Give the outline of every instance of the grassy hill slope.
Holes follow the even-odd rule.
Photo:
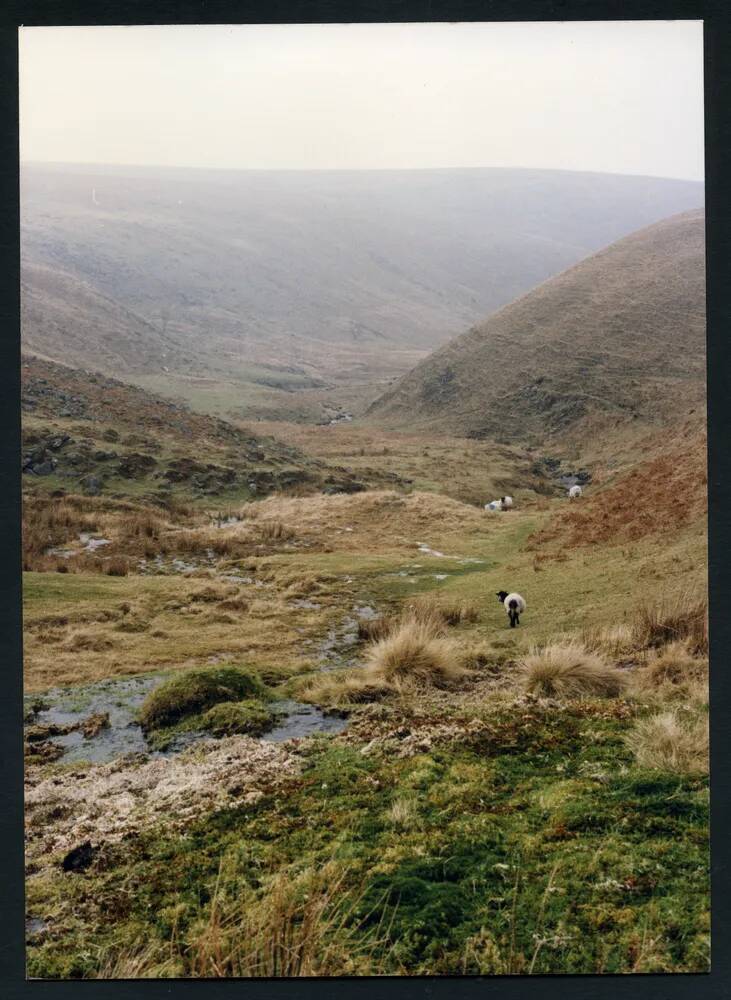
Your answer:
[[[274,417],[293,415],[293,399],[314,393],[310,416],[317,418],[321,392],[375,381],[384,382],[409,370],[424,354],[475,321],[611,241],[664,216],[703,204],[703,186],[691,182],[554,171],[507,170],[244,172],[24,165],[22,180],[23,337],[26,348],[36,354],[122,376],[153,390],[182,396],[201,408],[226,407]]]
[[[38,358],[24,357],[22,369],[23,445],[24,487],[43,496],[57,490],[163,502],[176,500],[233,503],[279,491],[359,491],[367,484],[392,485],[401,481],[398,476],[362,470],[360,479],[346,469],[305,456],[299,449],[265,436],[242,430],[220,419],[200,414],[104,375],[74,369]]]
[[[552,441],[563,447],[620,427],[641,429],[680,417],[704,402],[705,365],[704,213],[696,211],[675,216],[623,239],[533,290],[424,360],[370,408],[371,417],[389,423],[438,427],[441,431],[508,440]]]

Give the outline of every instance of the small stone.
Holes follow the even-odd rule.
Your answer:
[[[62,867],[64,871],[71,872],[83,872],[91,865],[94,855],[94,850],[90,842],[87,841],[67,853],[62,862]]]

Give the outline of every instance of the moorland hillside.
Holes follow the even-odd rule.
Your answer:
[[[608,430],[644,433],[702,408],[705,395],[705,363],[704,212],[697,211],[679,214],[624,238],[541,285],[432,354],[372,405],[368,415],[384,424],[432,427],[444,432],[509,441],[550,442],[559,448],[578,443],[595,447]]]

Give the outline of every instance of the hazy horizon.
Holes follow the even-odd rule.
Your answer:
[[[705,177],[686,178],[655,174],[626,173],[619,171],[584,170],[579,168],[561,168],[546,166],[523,166],[518,164],[510,166],[447,166],[385,167],[272,167],[191,166],[179,164],[102,162],[59,160],[34,160],[20,158],[20,165],[30,167],[60,167],[93,169],[181,171],[245,173],[361,173],[460,172],[511,171],[542,172],[608,175],[663,180],[673,180],[705,186]]]
[[[556,170],[702,181],[704,177],[702,21],[615,21],[611,22],[496,22],[387,24],[30,27],[19,29],[21,163],[32,164],[251,171],[478,170],[491,169]]]

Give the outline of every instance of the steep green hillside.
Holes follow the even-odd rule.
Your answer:
[[[438,427],[441,431],[506,440],[553,441],[558,448],[611,430],[643,429],[679,418],[704,403],[705,375],[704,212],[696,211],[675,216],[627,237],[535,289],[430,356],[372,405],[369,415],[385,424]]]

